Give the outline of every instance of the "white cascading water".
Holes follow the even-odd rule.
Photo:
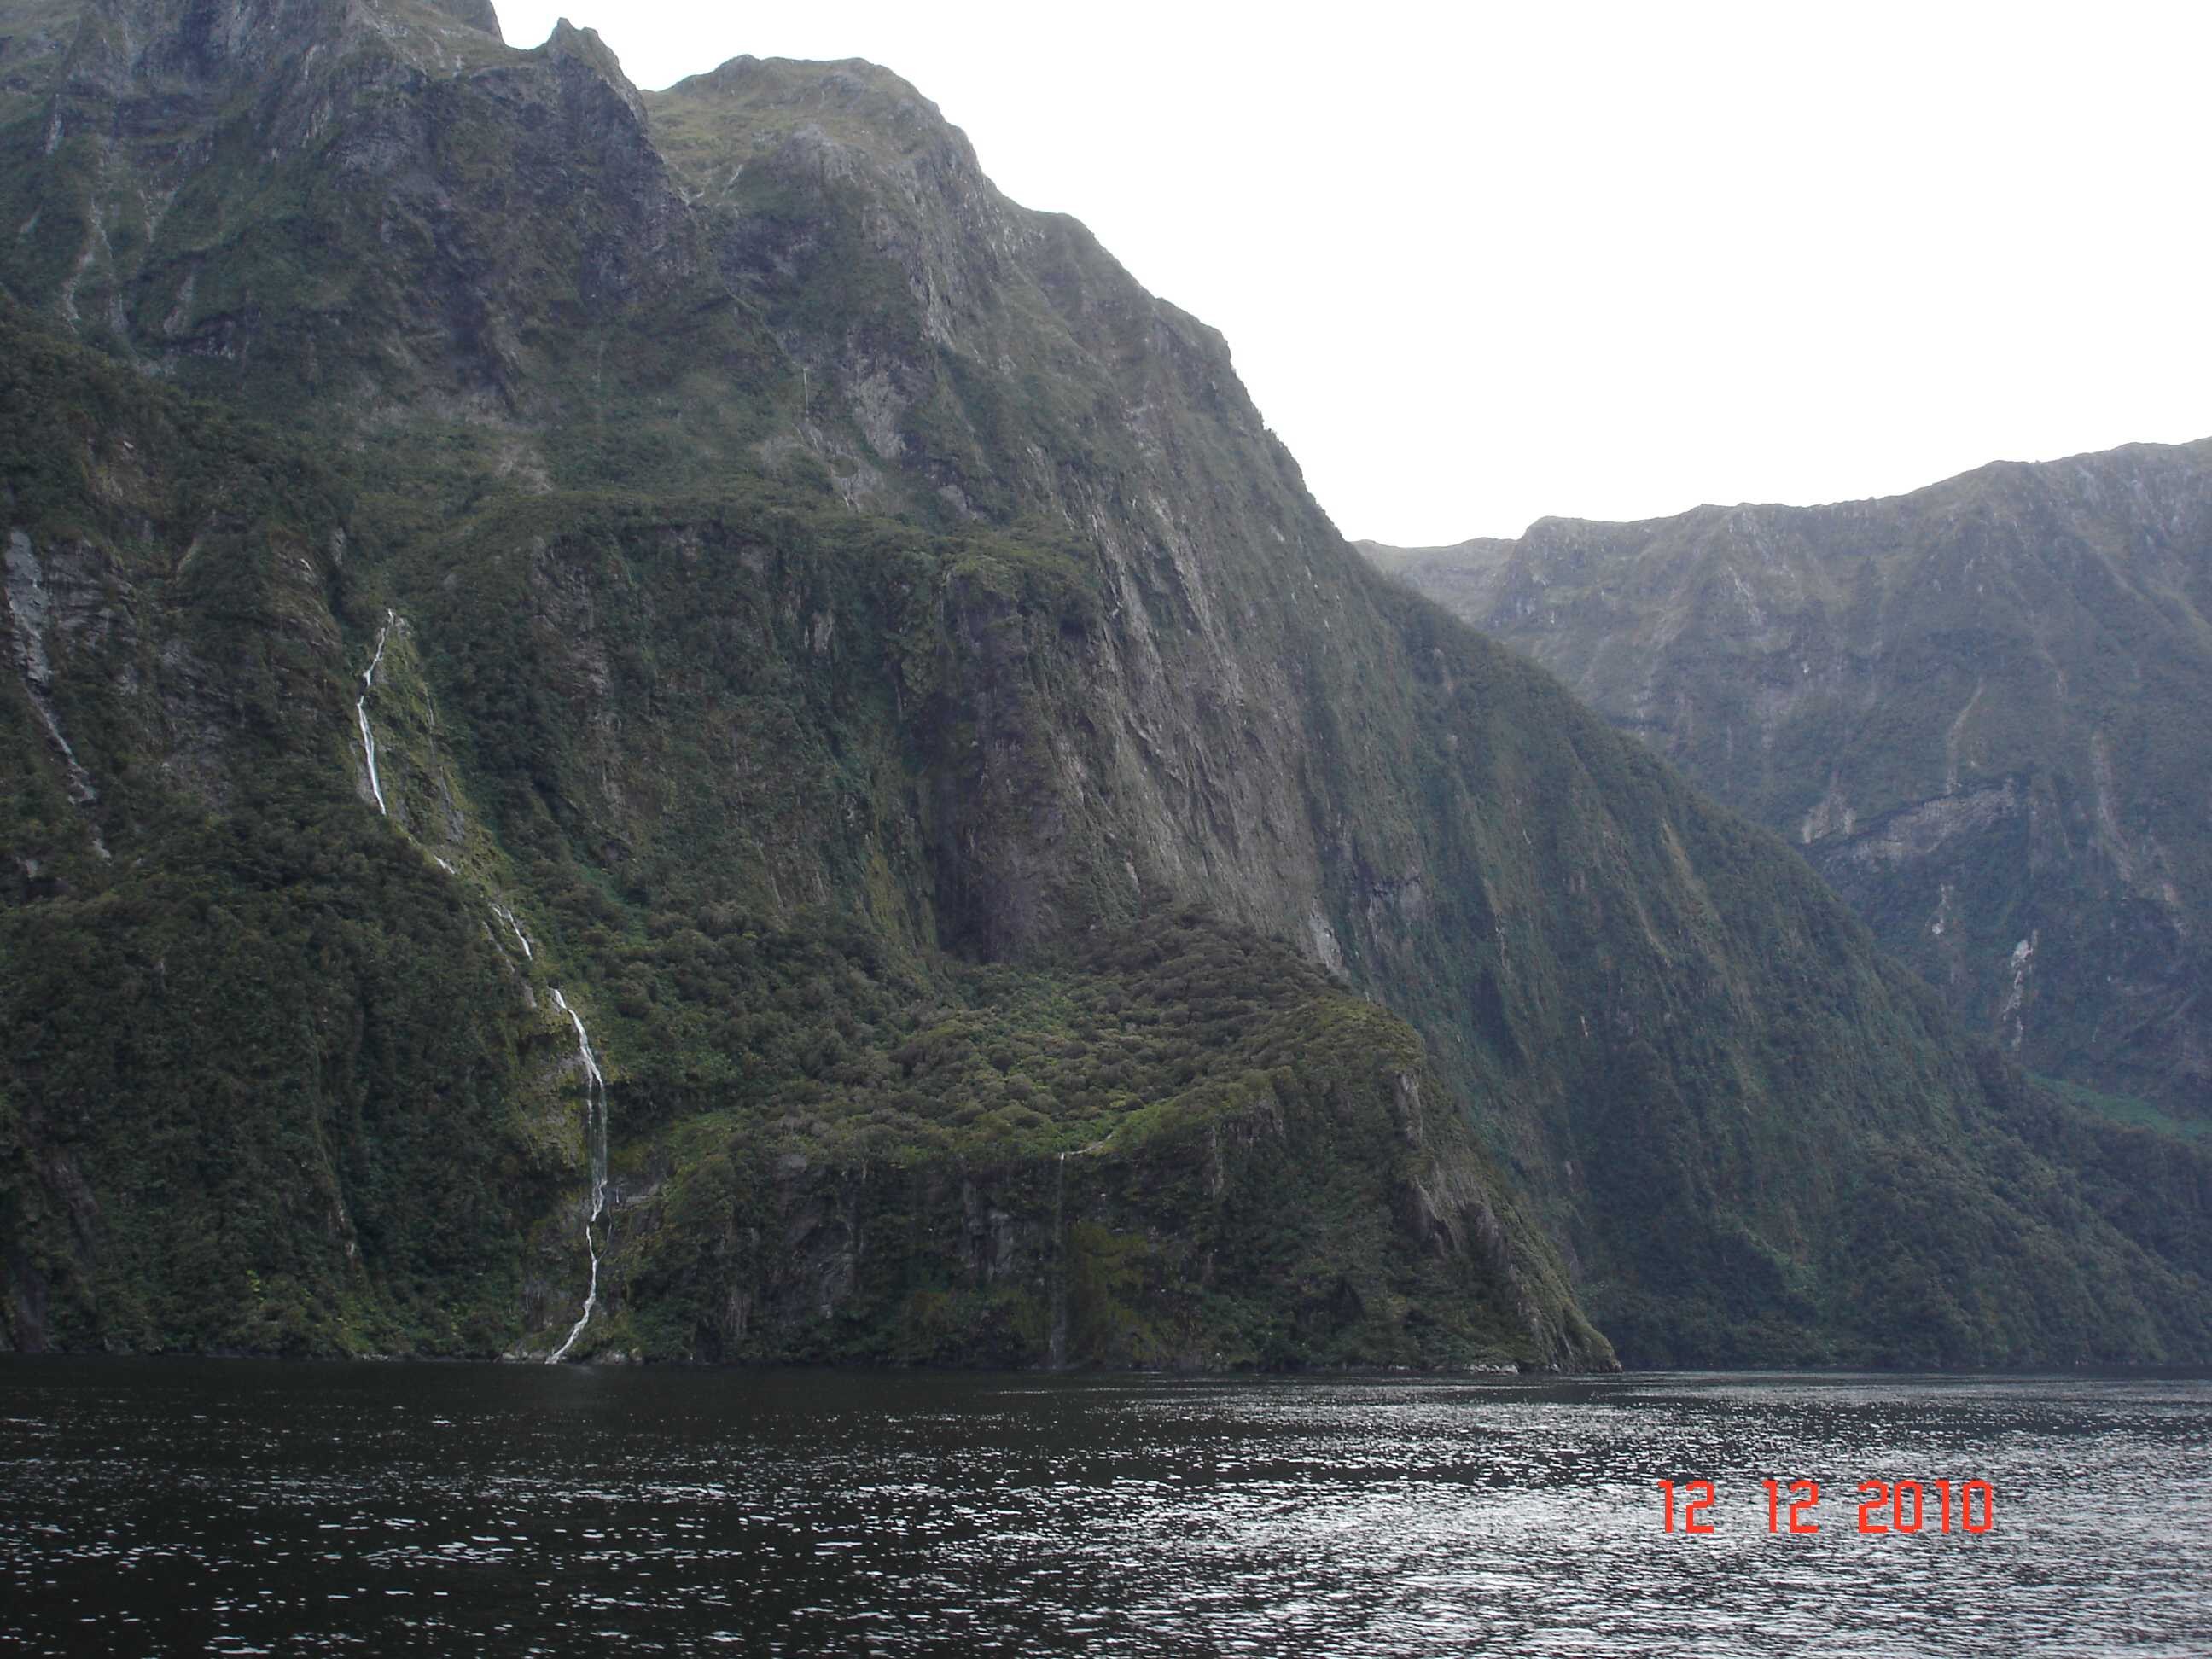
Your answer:
[[[587,1326],[595,1311],[600,1260],[593,1228],[605,1218],[608,1176],[606,1084],[581,1018],[556,987],[550,991],[555,1003],[572,1022],[586,1076],[586,1143],[591,1176],[590,1202],[583,1229],[591,1263],[589,1285],[580,1316],[547,1363],[562,1360]],[[363,674],[363,692],[356,702],[356,714],[372,793],[381,816],[389,817],[377,769],[375,742],[365,707],[397,616],[387,608],[386,624],[379,634],[372,659]],[[528,961],[535,953],[512,910],[494,902],[493,912],[509,927]],[[435,860],[448,874],[459,873],[442,856]]]
[[[591,1200],[584,1231],[591,1261],[590,1283],[581,1315],[560,1347],[548,1358],[549,1364],[562,1360],[585,1329],[595,1310],[599,1257],[592,1229],[605,1214],[607,1177],[607,1117],[605,1083],[580,1017],[570,1007],[558,988],[550,992],[556,1006],[572,1019],[586,1075],[587,1101],[586,1131],[586,1151],[591,1168]]]
[[[357,701],[356,710],[372,793],[381,815],[388,817],[388,811],[382,795],[377,771],[375,744],[366,712],[367,697],[374,690],[374,675],[380,661],[389,632],[396,619],[392,611],[387,609],[386,626],[380,633],[372,661],[363,674],[364,692]]]

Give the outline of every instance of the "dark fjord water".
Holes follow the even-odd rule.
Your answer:
[[[0,1648],[112,1652],[363,1650],[1099,1653],[2051,1655],[2212,1653],[2212,1380],[1650,1376],[1589,1381],[1220,1381],[15,1359],[0,1364]],[[1917,1535],[1857,1532],[1861,1479],[1987,1480],[1997,1492],[1991,1531],[1939,1533],[1934,1487]],[[1767,1534],[1765,1477],[1819,1480],[1818,1534]],[[1711,1536],[1666,1534],[1660,1480],[1714,1481]]]

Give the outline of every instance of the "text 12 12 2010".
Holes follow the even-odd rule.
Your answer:
[[[1869,1534],[1963,1533],[1978,1534],[1994,1529],[1996,1491],[1989,1481],[1976,1479],[1955,1485],[1948,1479],[1882,1480],[1869,1479],[1857,1483],[1856,1532]],[[1816,1511],[1821,1501],[1821,1484],[1809,1479],[1782,1483],[1763,1480],[1767,1532],[1811,1534],[1822,1530]],[[1711,1510],[1718,1498],[1711,1480],[1657,1481],[1664,1499],[1664,1530],[1709,1535],[1717,1529]]]

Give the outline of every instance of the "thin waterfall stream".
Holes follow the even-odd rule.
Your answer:
[[[367,696],[374,690],[374,676],[380,662],[389,634],[396,621],[395,614],[387,608],[386,625],[380,632],[372,661],[363,673],[364,691],[356,702],[356,714],[365,754],[368,780],[380,815],[388,817],[388,810],[382,794],[377,770],[375,742],[366,711]]]
[[[586,1143],[591,1173],[591,1197],[583,1230],[592,1265],[590,1281],[581,1314],[559,1348],[548,1358],[549,1364],[562,1359],[587,1326],[595,1310],[600,1259],[592,1227],[604,1218],[608,1174],[606,1088],[605,1079],[580,1015],[568,1005],[560,988],[550,991],[555,1003],[572,1020],[586,1076]]]

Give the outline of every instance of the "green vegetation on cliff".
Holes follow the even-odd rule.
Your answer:
[[[1892,951],[1923,972],[1966,1024],[2039,1070],[2197,1117],[2212,1095],[2212,828],[2203,787],[2212,682],[2212,445],[2140,446],[2039,465],[1996,465],[1898,498],[1810,508],[1739,506],[1627,526],[1541,520],[1520,542],[1369,552],[1414,587],[1543,664],[1722,799],[1796,842]]]
[[[67,673],[13,682],[24,777],[9,841],[22,883],[1,921],[12,966],[0,1006],[0,1224],[10,1242],[9,1332],[37,1346],[495,1352],[562,1329],[584,1272],[566,1203],[582,1149],[571,1032],[548,1011],[556,979],[588,1018],[613,1077],[617,1201],[605,1319],[578,1349],[671,1356],[1206,1364],[1605,1363],[1609,1357],[1406,1027],[1277,945],[1178,909],[1009,968],[945,957],[913,872],[927,842],[926,750],[974,741],[942,687],[963,639],[942,617],[978,605],[996,630],[1054,637],[1087,614],[1081,574],[1063,556],[978,533],[954,539],[790,502],[777,488],[678,507],[633,497],[525,497],[427,537],[393,501],[258,431],[14,325],[3,398],[11,493],[44,605],[33,631]],[[723,563],[764,580],[757,596],[646,637],[594,594],[690,584]],[[658,712],[617,773],[589,768],[569,707],[609,677]],[[364,597],[386,535],[425,600],[393,620]],[[374,810],[349,696],[374,653],[368,701],[388,817]],[[658,798],[628,843],[608,844],[576,797],[622,802]],[[726,770],[749,811],[686,811],[675,782]],[[63,740],[99,769],[96,794],[71,799]],[[837,630],[871,640],[871,675],[840,671]],[[236,697],[206,695],[216,664],[247,677]],[[447,581],[456,542],[470,549],[470,581]]]

